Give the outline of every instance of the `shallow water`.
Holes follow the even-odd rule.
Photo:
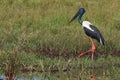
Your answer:
[[[0,80],[6,80],[6,77],[2,75],[0,75]]]
[[[29,78],[25,77],[17,77],[13,79],[16,80],[50,80],[48,78],[44,78],[36,77]],[[0,80],[6,80],[6,77],[4,75],[0,75]]]

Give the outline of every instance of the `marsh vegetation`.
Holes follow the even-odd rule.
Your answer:
[[[46,0],[48,1],[42,0],[0,0],[0,73],[7,76],[13,75],[17,77],[22,76],[38,76],[42,78],[47,78],[51,80],[71,80],[76,79],[89,80],[91,75],[92,71],[94,71],[95,79],[98,80],[118,80],[120,73],[120,58],[119,60],[120,54],[120,0],[95,0],[97,1],[91,0],[92,1],[86,0]],[[83,16],[83,20],[87,20],[96,25],[103,35],[106,43],[105,46],[101,46],[98,42],[94,40],[95,44],[97,48],[96,53],[96,59],[92,62],[89,55],[82,58],[77,58],[77,53],[87,50],[91,47],[91,43],[89,42],[89,38],[85,35],[81,25],[78,24],[77,20],[70,25],[67,24],[70,19],[76,12],[80,7],[85,7],[86,11],[85,15]]]

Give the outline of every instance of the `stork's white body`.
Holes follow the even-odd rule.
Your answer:
[[[104,45],[104,39],[101,34],[99,30],[88,21],[83,21],[82,24],[82,26],[87,36],[88,35],[90,37],[95,39],[103,45]]]
[[[87,28],[88,29],[92,31],[95,31],[89,26],[92,25],[89,21],[83,21],[82,26]]]

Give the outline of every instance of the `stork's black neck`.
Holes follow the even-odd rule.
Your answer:
[[[83,20],[82,22],[82,16],[81,14],[78,18],[78,22],[82,25]]]

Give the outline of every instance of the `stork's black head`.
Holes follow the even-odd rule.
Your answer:
[[[80,8],[76,14],[74,16],[69,22],[70,23],[74,20],[79,16],[83,17],[81,16],[85,13],[85,9],[84,8]]]
[[[83,15],[85,13],[85,9],[84,8],[80,8],[78,12],[79,12],[80,15]]]

